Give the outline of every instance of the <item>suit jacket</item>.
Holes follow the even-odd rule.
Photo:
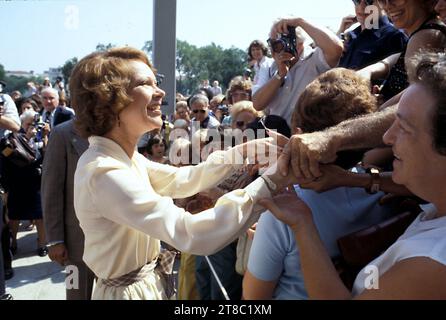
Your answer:
[[[68,121],[74,118],[74,114],[69,110],[61,108],[62,107],[57,107],[57,108],[54,114],[53,127],[55,127],[60,124],[64,122]]]
[[[73,202],[73,196],[74,176],[78,160],[81,155],[88,147],[88,141],[78,136],[74,131],[73,119],[56,127],[52,130],[47,148],[44,156],[41,188],[42,204],[45,227],[48,242],[62,241],[66,244],[70,261],[82,261],[82,257],[84,249],[84,235],[79,225],[79,222],[75,214]]]

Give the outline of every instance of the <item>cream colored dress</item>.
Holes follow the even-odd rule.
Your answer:
[[[237,152],[234,148],[225,152],[219,151],[210,155],[206,162],[194,167],[175,167],[152,162],[135,152],[131,160],[121,147],[113,141],[103,137],[89,137],[90,146],[80,159],[77,166],[74,185],[74,201],[75,211],[85,235],[84,261],[99,279],[114,279],[131,272],[156,259],[160,251],[160,239],[182,251],[200,255],[208,255],[214,253],[236,239],[243,232],[257,219],[263,208],[254,205],[259,199],[271,196],[262,178],[258,179],[244,189],[232,191],[220,198],[212,209],[193,215],[174,205],[172,198],[185,198],[216,185],[242,165],[228,165],[227,162]],[[161,281],[154,271],[152,275],[127,287],[108,287],[99,283],[94,290],[93,299],[166,299]]]

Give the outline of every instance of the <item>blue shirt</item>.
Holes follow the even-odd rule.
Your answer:
[[[347,39],[344,44],[346,48],[343,55],[340,60],[339,67],[356,70],[360,69],[377,62],[393,54],[402,52],[408,40],[407,36],[401,31],[397,29],[391,24],[386,16],[382,16],[379,21],[379,29],[367,29],[361,30],[360,26],[352,31],[347,33]]]
[[[383,196],[381,192],[370,196],[361,188],[350,188],[342,187],[319,194],[311,190],[305,190],[295,185],[296,191],[300,198],[311,208],[314,222],[319,232],[320,237],[331,257],[336,257],[340,253],[337,244],[337,238],[383,221],[391,216],[391,208],[379,205],[379,199]],[[253,276],[262,281],[278,281],[272,297],[277,300],[302,299],[308,298],[300,265],[300,256],[293,232],[290,227],[274,217],[269,211],[261,215],[257,226],[248,261],[248,270]]]

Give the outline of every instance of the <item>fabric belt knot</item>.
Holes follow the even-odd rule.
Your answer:
[[[160,277],[164,280],[165,286],[165,293],[168,299],[175,295],[176,291],[174,278],[172,273],[176,255],[177,255],[177,252],[164,249],[162,249],[157,259],[129,273],[114,279],[98,279],[105,285],[111,287],[119,287],[128,286],[133,284],[144,279],[153,272],[156,271]]]
[[[173,269],[175,260],[177,253],[176,251],[172,251],[162,248],[157,260],[157,265],[155,269],[163,279],[165,283],[165,293],[168,299],[171,299],[175,295],[176,291],[175,284],[175,280],[173,274]]]

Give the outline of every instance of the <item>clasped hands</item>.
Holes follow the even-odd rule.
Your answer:
[[[289,139],[273,131],[268,131],[269,136],[274,138],[278,145],[283,145],[283,151],[280,155],[276,165],[268,170],[265,175],[277,185],[277,189],[285,191],[272,199],[263,199],[258,203],[269,210],[280,220],[287,224],[292,228],[296,228],[301,225],[303,221],[310,221],[312,216],[310,208],[298,197],[292,185],[298,184],[303,188],[308,188],[320,192],[335,188],[341,185],[342,178],[349,172],[334,165],[320,165],[320,163],[332,163],[336,158],[336,149],[333,143],[329,144],[326,136],[322,133],[303,134],[300,132]]]

